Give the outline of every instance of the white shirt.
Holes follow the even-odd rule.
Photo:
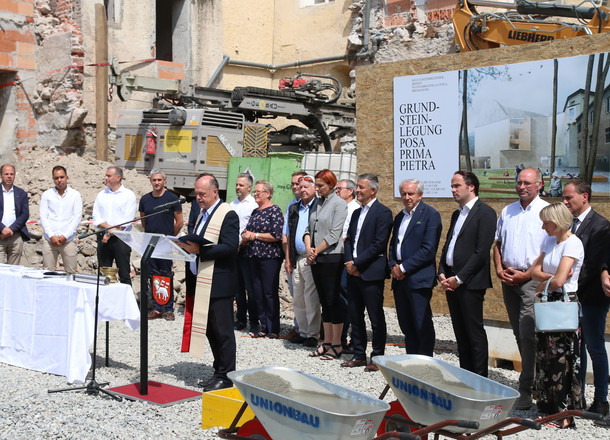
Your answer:
[[[573,232],[574,233],[578,230],[584,220],[589,213],[592,208],[590,206],[577,217],[578,221]]]
[[[7,191],[2,184],[3,198],[3,215],[1,221],[6,227],[10,227],[16,220],[15,202],[14,193],[14,185]]]
[[[62,197],[54,186],[42,193],[40,204],[40,221],[44,230],[44,237],[48,240],[53,236],[65,236],[68,243],[76,237],[76,231],[80,223],[82,216],[82,199],[80,193],[68,186],[65,190]]]
[[[98,193],[93,208],[93,223],[96,227],[105,222],[112,226],[133,220],[137,209],[136,197],[134,193],[122,184],[117,190],[113,192],[108,187]],[[131,223],[123,226],[126,230],[131,230]]]
[[[360,205],[357,201],[356,199],[352,199],[347,205],[348,210],[347,213],[347,217],[343,228],[342,235],[343,239],[345,239],[347,235],[347,233],[353,212],[358,208],[360,207]]]
[[[249,194],[241,201],[238,199],[233,200],[230,204],[231,208],[236,212],[239,218],[239,232],[240,236],[245,228],[253,211],[258,208],[258,205],[250,194]]]
[[[457,238],[466,219],[471,209],[478,199],[477,196],[470,201],[463,207],[458,207],[459,215],[454,226],[453,233],[450,243],[447,250],[446,259],[446,265],[452,267],[453,265],[454,248],[456,243]]]
[[[537,196],[524,210],[519,200],[503,208],[497,224],[495,240],[500,243],[500,249],[502,257],[502,262],[505,267],[511,267],[518,270],[527,270],[532,266],[540,254],[542,243],[548,236],[542,228],[542,221],[539,216],[540,211],[549,204]]]
[[[417,208],[418,204],[410,211],[412,212],[407,212],[406,208],[402,211],[404,215],[402,219],[399,227],[397,239],[396,254],[398,260],[402,260],[401,249],[402,243],[407,229],[409,225],[412,218],[413,213]],[[402,264],[399,267],[404,274],[406,272]]]
[[[546,273],[555,274],[562,258],[565,256],[574,258],[575,260],[572,267],[573,271],[573,275],[567,279],[564,285],[567,293],[578,291],[578,280],[584,257],[584,249],[581,240],[573,233],[570,237],[557,245],[556,237],[552,236],[547,236],[542,246],[542,250],[545,254],[543,259],[542,270]]]
[[[356,233],[354,241],[353,250],[353,258],[357,258],[357,246],[360,234],[361,228],[368,213],[372,205],[376,200],[374,197],[370,202],[363,206],[358,220]]]

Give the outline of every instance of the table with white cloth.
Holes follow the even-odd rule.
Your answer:
[[[0,362],[35,370],[66,376],[68,383],[84,383],[91,364],[91,357],[89,351],[94,339],[96,285],[73,281],[68,281],[65,277],[39,279],[42,272],[18,266],[0,265]],[[138,329],[140,322],[140,313],[131,286],[118,283],[100,287],[98,321],[122,320],[132,330]]]

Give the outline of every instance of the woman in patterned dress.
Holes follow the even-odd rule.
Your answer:
[[[250,260],[250,265],[252,277],[253,298],[257,305],[261,330],[257,333],[249,333],[252,338],[265,338],[274,339],[278,337],[280,329],[279,307],[279,275],[282,259],[281,241],[284,216],[281,209],[270,201],[273,195],[273,185],[265,180],[258,180],[253,194],[258,206],[251,215],[248,223],[242,234],[242,242],[246,243],[246,255]]]

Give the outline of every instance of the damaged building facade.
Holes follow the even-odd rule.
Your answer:
[[[8,0],[0,5],[0,158],[4,161],[13,160],[13,154],[36,146],[64,153],[94,151],[96,111],[95,101],[96,49],[96,4],[104,4],[108,36],[108,55],[119,60],[122,71],[153,78],[179,79],[188,84],[216,87],[229,90],[241,85],[277,89],[280,80],[300,72],[335,76],[343,84],[345,97],[353,97],[355,85],[355,66],[362,64],[387,62],[444,54],[453,51],[453,31],[450,23],[454,2],[438,0],[257,0],[255,7],[247,0],[179,0],[157,1],[112,0],[96,1],[69,0]],[[151,107],[155,95],[136,91],[127,103],[116,99],[116,92],[109,87],[108,121],[111,147],[113,141],[112,132],[119,110]]]

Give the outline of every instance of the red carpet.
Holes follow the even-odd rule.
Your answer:
[[[203,393],[188,389],[174,386],[153,381],[148,381],[148,395],[140,395],[140,382],[136,383],[107,389],[109,391],[130,400],[139,400],[162,406],[166,406],[190,400],[201,399]]]

